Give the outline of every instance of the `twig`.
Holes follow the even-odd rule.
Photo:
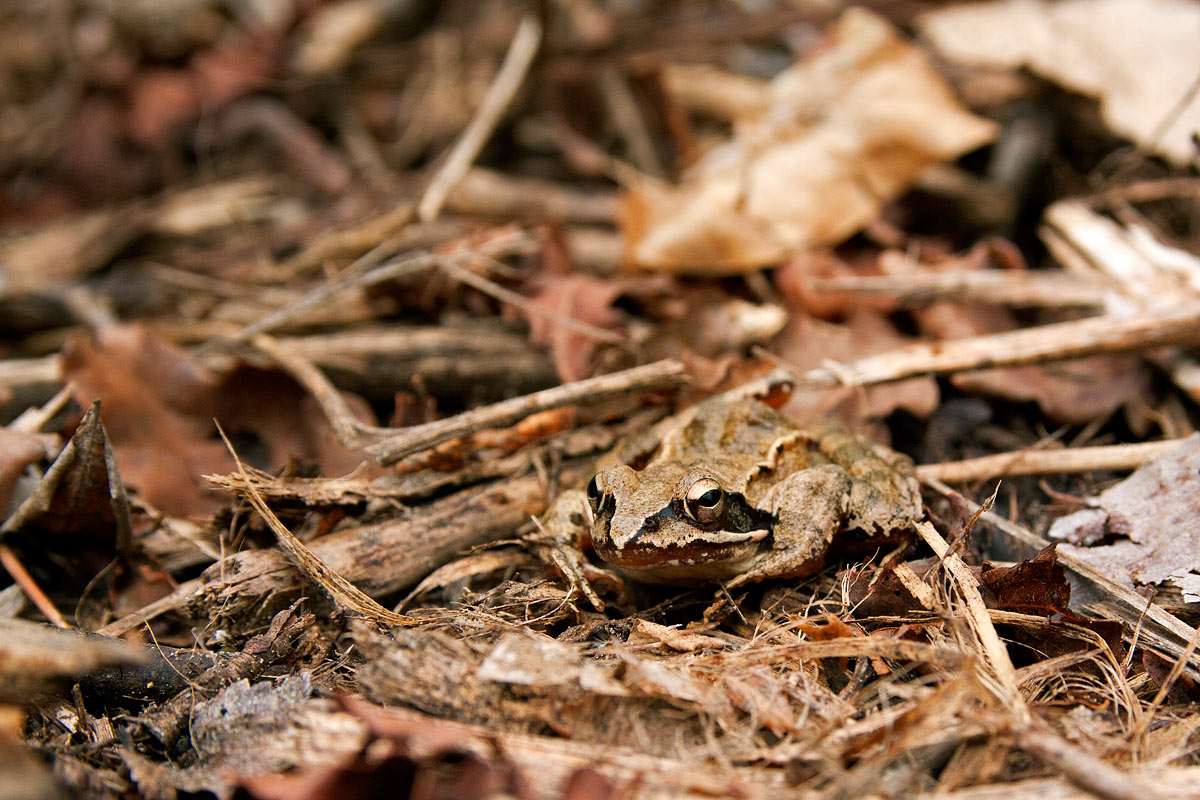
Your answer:
[[[1161,457],[1180,445],[1185,439],[1176,439],[1155,442],[1049,450],[1025,450],[951,462],[917,466],[917,476],[923,480],[935,480],[953,484],[977,481],[1000,477],[1012,477],[1047,473],[1080,472],[1096,470],[1123,470],[1136,469],[1144,463]]]
[[[916,376],[948,374],[961,371],[1025,365],[1080,358],[1098,354],[1137,351],[1169,344],[1180,344],[1200,341],[1200,305],[1125,316],[1107,315],[957,340],[913,345],[855,361],[841,369],[817,368],[797,376],[799,388],[836,386],[841,384],[870,385],[896,381]]]
[[[526,232],[518,230],[505,232],[476,247],[445,253],[425,252],[388,261],[361,275],[343,276],[338,280],[313,290],[296,302],[269,315],[227,337],[227,341],[240,342],[247,341],[257,334],[268,332],[312,309],[323,305],[339,294],[354,289],[362,289],[429,269],[445,261],[476,256],[500,257],[523,249],[528,241]],[[200,346],[197,353],[205,351],[207,346]]]
[[[371,445],[366,448],[381,464],[392,464],[406,456],[449,440],[484,428],[508,425],[531,414],[580,402],[597,402],[629,392],[679,385],[686,382],[683,364],[672,358],[647,365],[571,383],[468,411],[453,417],[404,429],[399,434]]]
[[[513,175],[475,167],[466,173],[447,198],[446,207],[456,213],[483,216],[498,219],[526,219],[540,222],[549,219],[565,223],[614,226],[619,208],[616,192],[575,188],[565,183],[540,178]]]
[[[41,407],[31,407],[26,409],[15,419],[6,426],[9,430],[31,434],[37,434],[46,423],[60,412],[72,399],[75,389],[73,382],[69,382]]]
[[[169,594],[121,617],[96,631],[101,634],[116,637],[121,637],[166,613],[184,608],[204,588],[204,580],[197,578],[180,584]]]
[[[542,26],[538,18],[531,14],[522,19],[496,76],[482,100],[475,114],[443,164],[426,189],[418,205],[418,216],[423,222],[436,218],[449,192],[464,175],[492,132],[523,82],[541,40]]]
[[[6,544],[0,544],[0,563],[39,611],[54,625],[61,628],[67,628],[71,627],[25,568],[14,552]]]
[[[1200,191],[1200,179],[1193,177],[1177,177],[1171,178],[1141,180],[1100,192],[1088,198],[1089,204],[1096,208],[1104,208],[1125,203],[1134,204],[1181,197],[1195,198]]]
[[[1050,732],[1032,726],[1015,734],[1014,743],[1022,749],[1037,756],[1062,773],[1065,778],[1073,784],[1096,796],[1108,800],[1156,800],[1167,796],[1145,780],[1137,778],[1105,762],[1083,749]]]
[[[0,359],[0,387],[19,387],[39,383],[54,384],[60,382],[62,374],[62,359],[59,353],[38,358],[22,359]]]
[[[1065,273],[1034,273],[988,270],[904,275],[830,277],[813,279],[810,283],[812,290],[893,295],[900,306],[908,308],[944,301],[957,302],[980,302],[1021,306],[1058,307],[1103,307],[1108,290],[1101,284]]]
[[[612,67],[603,67],[597,73],[596,84],[603,97],[614,126],[626,143],[630,157],[635,167],[642,172],[663,181],[666,175],[655,145],[655,141],[646,124],[630,87],[624,78]]]

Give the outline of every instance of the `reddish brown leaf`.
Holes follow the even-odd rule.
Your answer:
[[[314,401],[292,380],[280,374],[247,368],[238,369],[220,378],[191,361],[187,354],[136,326],[105,328],[94,341],[77,336],[63,346],[64,377],[74,382],[80,402],[103,399],[103,417],[123,476],[149,503],[167,513],[182,516],[212,513],[223,500],[202,481],[203,474],[227,472],[234,468],[224,446],[216,436],[213,420],[218,420],[251,462],[265,469],[277,468],[292,458],[316,460],[327,474],[345,474],[364,457],[339,446]],[[357,411],[369,414],[360,400]]]
[[[626,290],[626,284],[621,281],[605,280],[581,274],[550,276],[544,288],[532,298],[537,303],[569,317],[602,329],[616,329],[622,321],[622,315],[612,307],[613,302]],[[540,314],[526,314],[531,330],[531,341],[535,344],[549,347],[558,373],[564,382],[584,378],[591,374],[592,359],[597,343],[591,338]]]
[[[843,324],[825,322],[801,313],[795,314],[783,332],[776,338],[775,351],[786,361],[802,370],[823,366],[828,361],[849,362],[861,357],[883,352],[910,342],[883,316],[877,312],[863,308],[852,313]],[[784,413],[801,422],[821,413],[835,413],[856,427],[861,427],[861,420],[885,417],[897,408],[904,408],[919,416],[928,416],[937,405],[939,395],[936,382],[930,378],[916,378],[864,389],[796,391],[784,408]]]

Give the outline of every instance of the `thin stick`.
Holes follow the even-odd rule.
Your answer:
[[[542,27],[538,18],[531,14],[522,19],[497,74],[468,125],[425,191],[418,205],[418,217],[426,223],[437,217],[449,192],[465,174],[494,129],[524,80],[541,40]]]
[[[226,337],[226,341],[238,342],[247,341],[257,334],[268,332],[296,318],[305,312],[323,305],[341,293],[354,289],[362,289],[428,269],[446,261],[474,256],[498,257],[520,251],[530,239],[524,230],[506,232],[476,247],[445,253],[424,252],[388,261],[361,274],[344,275],[331,283],[318,287],[287,307],[280,309]],[[197,349],[198,353],[206,350],[214,342],[210,342]]]
[[[987,270],[905,275],[863,276],[846,276],[813,279],[810,283],[812,290],[892,295],[900,306],[908,308],[944,301],[963,302],[980,302],[1021,306],[1056,307],[1103,307],[1108,290],[1102,284],[1065,273],[1034,273]]]
[[[72,627],[63,617],[25,568],[14,552],[6,545],[0,543],[0,563],[39,611],[54,625],[61,628],[68,628]]]
[[[1069,473],[1099,470],[1132,470],[1149,461],[1162,457],[1180,445],[1186,439],[1176,439],[1155,442],[1049,450],[1025,450],[951,462],[917,466],[918,477],[923,480],[936,480],[951,484],[978,481],[1001,477],[1011,477],[1051,473]]]
[[[1163,793],[1145,779],[1133,776],[1128,773],[1103,761],[1077,745],[1072,744],[1056,734],[1032,726],[1015,734],[1014,742],[1021,749],[1033,754],[1060,771],[1069,782],[1097,797],[1107,800],[1156,800],[1176,795]]]
[[[23,433],[36,434],[40,432],[41,428],[62,410],[73,397],[75,386],[73,382],[68,382],[59,392],[42,406],[37,408],[31,407],[26,409],[6,427],[10,430]]]
[[[798,376],[797,383],[801,388],[843,385],[869,385],[896,381],[916,376],[948,374],[960,371],[1034,364],[1078,358],[1099,354],[1137,351],[1160,346],[1200,341],[1200,304],[1127,316],[1107,315],[957,340],[913,345],[862,359],[835,369],[826,367],[810,370]]]
[[[485,428],[506,426],[531,414],[580,402],[597,402],[631,392],[684,384],[686,379],[683,363],[668,359],[647,365],[574,382],[468,411],[453,417],[404,429],[395,436],[378,442],[365,448],[382,464],[391,464],[407,456],[460,436]]]

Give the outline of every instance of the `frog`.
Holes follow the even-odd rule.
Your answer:
[[[834,419],[819,419],[801,428],[758,398],[713,397],[623,443],[599,463],[584,488],[562,492],[542,522],[554,541],[549,558],[598,611],[605,607],[592,585],[599,580],[677,585],[717,582],[727,590],[768,579],[808,577],[822,570],[836,537],[852,532],[867,541],[902,535],[923,518],[923,506],[913,464],[907,457],[856,434]],[[609,569],[597,570],[582,553],[588,545]]]

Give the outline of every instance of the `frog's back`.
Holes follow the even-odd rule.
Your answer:
[[[700,457],[716,453],[748,456],[757,458],[766,455],[782,436],[796,433],[798,429],[776,410],[758,400],[746,399],[731,401],[721,398],[714,398],[697,405],[694,416],[683,428],[677,440],[677,457],[684,458],[691,456]]]

